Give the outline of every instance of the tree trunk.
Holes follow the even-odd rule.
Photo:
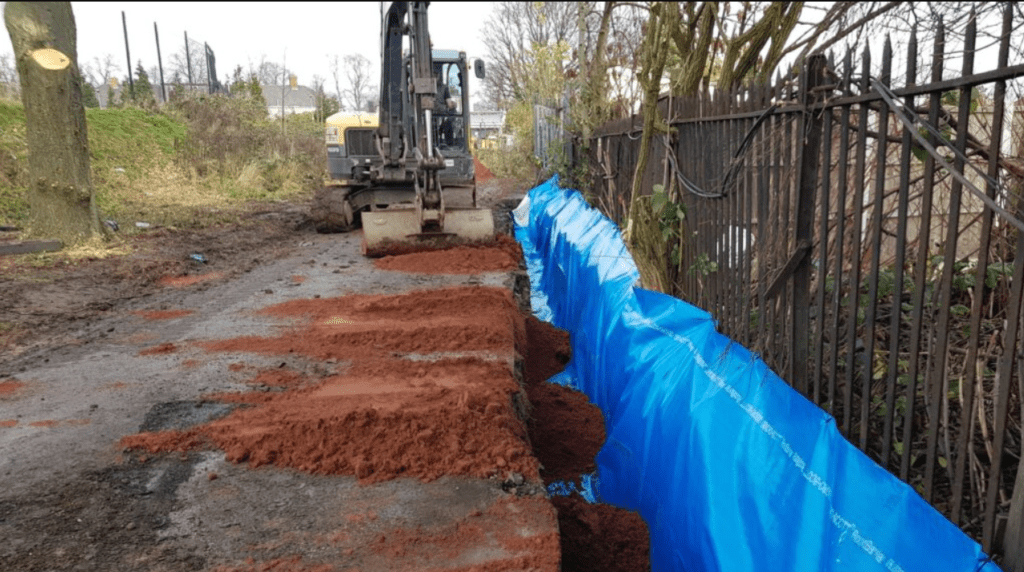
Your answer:
[[[13,45],[19,74],[26,120],[30,184],[28,192],[30,235],[59,238],[66,246],[102,235],[91,179],[87,130],[81,90],[81,75],[77,63],[76,28],[70,3],[35,3],[7,2],[5,10],[5,23]]]

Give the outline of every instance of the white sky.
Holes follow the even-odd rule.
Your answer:
[[[183,47],[185,31],[190,39],[208,43],[215,53],[218,78],[222,80],[240,64],[245,70],[258,64],[264,55],[269,62],[285,63],[298,77],[299,84],[308,85],[314,73],[327,79],[326,91],[333,92],[328,56],[360,53],[371,61],[371,77],[379,78],[380,2],[334,2],[330,3],[280,2],[221,3],[151,2],[72,2],[78,35],[77,44],[80,65],[112,53],[121,68],[119,76],[125,76],[126,57],[121,11],[125,12],[133,70],[140,59],[147,71],[158,63],[153,24],[158,26],[166,81],[170,81],[168,68],[170,55]],[[483,57],[487,54],[483,37],[484,23],[491,14],[492,4],[485,2],[432,2],[428,14],[434,48],[464,50],[469,57]],[[13,53],[9,35],[3,30],[0,34],[0,55]]]

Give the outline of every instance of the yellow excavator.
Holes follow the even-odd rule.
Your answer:
[[[382,6],[380,114],[336,114],[327,120],[326,133],[329,181],[315,196],[311,215],[318,232],[344,232],[363,226],[365,255],[387,254],[390,245],[435,238],[446,239],[482,240],[494,238],[494,225],[491,211],[477,206],[474,160],[470,152],[470,120],[467,58],[464,52],[431,49],[427,20],[428,2],[383,2]],[[473,75],[483,79],[485,72],[483,62],[477,59]]]

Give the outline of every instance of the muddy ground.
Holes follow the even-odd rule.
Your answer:
[[[244,346],[218,352],[200,344],[249,334],[260,339],[288,338],[291,324],[259,314],[264,308],[358,294],[387,297],[385,307],[406,292],[477,288],[516,291],[509,272],[443,275],[383,270],[358,255],[358,236],[317,235],[305,219],[306,204],[254,205],[237,224],[192,231],[156,229],[135,236],[133,255],[42,267],[25,258],[0,260],[0,476],[0,533],[6,540],[0,554],[5,570],[467,570],[556,569],[559,558],[548,531],[578,529],[572,538],[560,539],[563,570],[588,569],[584,555],[599,545],[605,570],[646,570],[646,533],[634,521],[618,542],[601,535],[626,520],[568,500],[557,500],[559,525],[543,490],[544,483],[593,465],[591,460],[568,459],[560,447],[536,453],[540,466],[495,454],[492,463],[434,472],[426,455],[390,467],[409,476],[385,474],[368,449],[349,477],[279,463],[291,442],[273,448],[262,439],[241,438],[243,453],[233,460],[218,439],[238,427],[230,419],[310,391],[330,392],[329,380],[392,357],[303,353],[304,346],[260,352]],[[517,411],[515,398],[507,400],[523,425],[483,402],[480,409],[509,427],[505,440],[543,443],[538,423],[552,402],[580,410],[579,397],[545,394],[529,372],[520,376],[539,411]],[[416,348],[482,372],[492,360],[513,362],[513,356],[472,354],[491,350],[482,346],[468,353],[445,347]],[[508,182],[494,180],[480,189],[485,203],[495,209],[502,226],[517,189]],[[132,436],[180,435],[197,427],[214,427],[185,445],[145,448]],[[274,428],[298,426],[285,407]],[[551,351],[547,361],[567,359],[563,352]],[[434,438],[420,428],[416,438]],[[202,253],[205,263],[189,258]]]

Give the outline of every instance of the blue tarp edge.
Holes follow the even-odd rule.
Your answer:
[[[570,332],[574,356],[558,381],[580,389],[603,411],[608,438],[597,458],[597,500],[638,511],[650,527],[653,571],[848,570],[998,570],[975,543],[907,486],[842,438],[833,418],[788,386],[754,354],[716,331],[711,315],[681,300],[639,288],[639,275],[616,225],[587,204],[578,192],[560,188],[557,177],[531,190],[513,214],[516,237],[524,249],[536,316]]]

